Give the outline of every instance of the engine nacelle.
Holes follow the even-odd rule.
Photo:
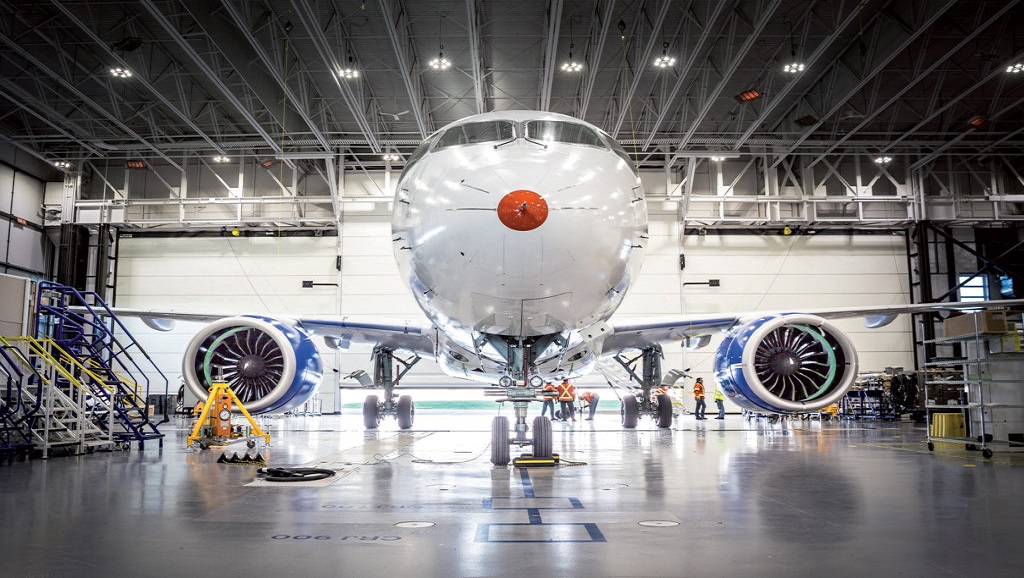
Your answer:
[[[815,411],[839,401],[855,381],[858,366],[856,350],[849,338],[829,322],[815,315],[803,314],[778,314],[760,318],[731,331],[718,348],[715,369],[717,382],[725,394],[740,407],[758,412],[783,413],[801,413]]]
[[[251,414],[288,411],[299,407],[312,396],[322,377],[320,353],[307,332],[276,319],[257,316],[243,316],[221,319],[205,327],[194,336],[187,347],[183,362],[183,373],[188,389],[201,399],[206,399],[212,382],[219,377],[228,384]]]

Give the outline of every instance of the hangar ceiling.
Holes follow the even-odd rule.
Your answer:
[[[775,165],[797,157],[810,166],[849,154],[892,155],[914,170],[942,158],[968,163],[999,159],[1020,180],[1024,126],[1024,6],[1021,1],[931,0],[608,0],[524,0],[517,2],[474,0],[137,0],[0,0],[0,144],[38,161],[70,163],[72,168],[97,159],[143,159],[147,164],[180,167],[191,158],[206,162],[214,156],[324,163],[340,157],[349,169],[383,169],[382,154],[395,151],[404,159],[419,140],[451,121],[483,111],[530,108],[564,113],[592,122],[625,143],[642,167],[680,170],[686,159],[714,154],[759,155]],[[431,68],[430,61],[442,56],[452,64],[446,70]],[[571,56],[582,67],[576,73],[561,70]],[[675,60],[669,67],[654,66],[663,55]],[[804,70],[789,74],[785,65],[801,62]],[[760,95],[744,102],[741,93]],[[346,79],[345,68],[359,73]]]

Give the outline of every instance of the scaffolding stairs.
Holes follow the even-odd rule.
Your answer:
[[[36,407],[28,403],[24,393],[28,384],[23,373],[8,351],[6,345],[0,345],[0,378],[3,382],[0,386],[0,465],[11,463],[16,459],[23,460],[29,455],[34,446],[31,438],[24,424]]]
[[[111,409],[110,430],[115,442],[121,446],[137,441],[141,450],[147,440],[157,440],[162,448],[163,436],[149,414],[148,400],[150,393],[168,395],[168,382],[166,376],[97,293],[82,291],[53,282],[40,282],[38,286],[37,311],[37,337],[47,337],[50,350],[61,353],[57,360],[68,367],[73,374],[88,376],[83,381],[90,389],[94,397]]]
[[[30,439],[33,447],[41,452],[41,457],[48,458],[54,449],[59,448],[76,453],[90,452],[99,449],[110,449],[114,443],[109,421],[109,405],[94,395],[89,387],[71,371],[61,365],[47,349],[47,344],[30,337],[0,337],[5,373],[16,375],[21,388],[18,394],[21,415],[13,423],[19,430],[23,438]],[[39,385],[35,390],[30,386],[34,383]]]

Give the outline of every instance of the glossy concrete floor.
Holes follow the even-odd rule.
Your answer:
[[[1017,455],[998,451],[992,461],[962,450],[927,452],[923,427],[909,423],[807,422],[773,425],[736,416],[699,422],[684,415],[671,430],[658,431],[648,419],[632,432],[619,429],[617,413],[599,414],[595,422],[554,423],[555,451],[576,465],[540,468],[493,467],[489,462],[489,413],[451,414],[419,412],[414,430],[400,433],[390,421],[379,432],[364,433],[359,415],[268,419],[273,445],[263,451],[272,466],[322,466],[339,471],[326,481],[279,485],[256,481],[255,466],[216,464],[220,451],[186,451],[184,422],[165,424],[165,447],[24,462],[0,467],[0,576],[220,576],[392,576],[396,577],[501,576],[1023,576],[1024,472]]]

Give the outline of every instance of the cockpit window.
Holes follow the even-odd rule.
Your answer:
[[[437,140],[436,136],[425,140],[415,149],[406,162],[399,178],[399,181],[403,177],[414,164],[426,154],[432,144]]]
[[[625,161],[628,166],[632,169],[634,173],[637,173],[636,167],[634,162],[625,149],[625,148],[614,139],[607,135],[603,135],[606,141],[613,151]]]
[[[570,122],[544,120],[546,121],[527,121],[526,126],[526,136],[531,139],[543,142],[551,141],[565,143],[580,144],[602,148],[608,147],[593,130],[584,125]]]
[[[453,127],[444,132],[438,141],[435,150],[448,147],[489,142],[506,141],[513,138],[513,125],[512,121],[499,120],[466,124]]]

